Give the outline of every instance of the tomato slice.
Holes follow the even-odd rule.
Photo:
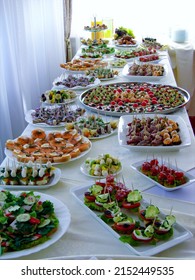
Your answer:
[[[93,194],[92,196],[89,192],[86,192],[85,195],[85,197],[88,201],[93,202],[94,202],[96,198]]]
[[[126,224],[119,224],[115,223],[113,226],[113,230],[114,229],[117,231],[125,233],[130,232],[132,232],[134,230],[135,226],[135,224],[128,224],[130,225]]]
[[[134,203],[132,203],[125,201],[122,202],[122,207],[127,208],[125,209],[129,209],[138,208],[140,206],[140,202]]]
[[[139,214],[139,215],[142,220],[148,221],[152,221],[155,219],[151,218],[145,218],[145,214],[144,216],[145,212],[145,210],[144,209],[140,211]]]

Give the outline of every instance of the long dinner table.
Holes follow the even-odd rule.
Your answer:
[[[56,165],[61,171],[61,178],[57,184],[47,189],[38,190],[39,193],[53,197],[61,202],[65,204],[70,214],[70,221],[65,232],[53,243],[37,250],[30,249],[27,254],[20,254],[16,253],[12,255],[12,259],[24,260],[53,259],[89,259],[93,258],[102,259],[122,259],[126,260],[131,259],[195,259],[195,182],[184,188],[170,192],[161,189],[132,169],[131,164],[145,159],[149,156],[167,159],[174,164],[176,162],[179,167],[185,171],[189,170],[194,176],[195,160],[194,154],[195,148],[195,139],[186,109],[187,108],[183,107],[168,115],[173,115],[180,116],[185,122],[190,133],[191,145],[182,149],[171,151],[158,151],[154,153],[152,150],[141,152],[127,149],[119,145],[118,136],[117,131],[108,137],[96,140],[91,140],[92,146],[89,152],[85,156],[72,161]],[[176,218],[177,222],[192,233],[191,237],[173,246],[168,247],[153,255],[137,255],[127,246],[122,242],[96,218],[87,207],[74,196],[75,190],[93,184],[95,180],[83,174],[79,168],[88,157],[93,158],[104,153],[108,153],[120,159],[123,168],[121,177],[129,188],[133,186],[141,191],[143,198],[149,203],[156,204],[162,212],[169,213],[171,209]],[[157,83],[177,86],[170,63],[168,54],[165,52],[163,59],[160,63],[165,63],[167,67],[167,74],[160,80]],[[119,76],[113,81],[105,81],[101,84],[106,84],[116,82],[131,82],[119,72]],[[27,128],[23,131],[23,135],[28,135],[36,127],[31,124],[27,124]],[[76,103],[79,106],[84,106],[79,102],[79,97],[82,91],[77,91],[78,97]],[[44,128],[46,130],[64,130],[64,128]],[[8,160],[7,156],[1,165],[5,165]]]

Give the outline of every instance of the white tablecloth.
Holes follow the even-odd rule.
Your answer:
[[[171,198],[161,195],[151,194],[147,193],[147,189],[153,185],[146,179],[142,178],[134,171],[130,168],[130,164],[140,160],[146,159],[147,153],[133,152],[119,146],[117,133],[104,139],[92,141],[92,148],[86,156],[75,161],[56,166],[62,169],[62,178],[58,184],[48,189],[40,191],[43,193],[53,196],[66,204],[71,214],[71,221],[70,226],[65,234],[54,244],[47,248],[32,254],[18,258],[19,259],[40,259],[51,258],[70,259],[89,258],[92,256],[99,258],[127,259],[144,258],[135,255],[107,230],[91,215],[89,210],[80,205],[70,192],[74,187],[81,186],[85,186],[92,182],[91,178],[87,177],[81,173],[80,166],[87,157],[93,157],[105,153],[109,153],[116,156],[122,161],[123,169],[123,175],[125,182],[129,187],[133,186],[143,191],[143,197],[149,202],[156,203],[163,211],[168,212],[173,206],[173,214],[175,214],[178,222],[195,234],[195,202],[190,202]],[[184,118],[189,129],[192,143],[190,147],[178,151],[167,153],[157,153],[156,156],[168,157],[173,163],[176,159],[179,166],[185,170],[192,169],[195,165],[195,159],[194,155],[195,147],[195,141],[185,108],[183,108],[174,113]],[[180,258],[195,259],[195,239],[194,237],[186,241],[149,258]],[[167,58],[164,62],[168,63],[169,73],[161,82],[172,85],[176,85],[174,76]],[[28,134],[35,126],[28,125],[23,134]],[[120,76],[116,81],[125,81],[124,77]],[[6,160],[1,164],[5,164]]]

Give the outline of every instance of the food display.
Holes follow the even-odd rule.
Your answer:
[[[183,106],[188,102],[190,97],[188,92],[182,89],[177,87],[173,87],[169,85],[155,84],[145,83],[129,82],[131,83],[118,83],[106,85],[101,85],[95,88],[86,91],[80,95],[80,99],[81,103],[91,110],[109,115],[120,116],[125,113],[131,113],[129,114],[140,113],[157,113],[161,113],[172,112],[179,108]]]
[[[76,199],[83,203],[83,204],[97,220],[128,248],[137,255],[152,255],[171,247],[191,237],[190,233],[186,235],[185,229],[176,222],[176,217],[171,211],[165,215],[156,204],[148,203],[143,199],[141,192],[137,189],[130,189],[125,184],[115,180],[113,175],[108,175],[104,182],[95,181],[97,182],[84,187],[75,188],[72,192]]]
[[[77,97],[75,92],[71,90],[60,89],[58,90],[52,89],[54,90],[49,90],[42,94],[41,97],[41,102],[48,104],[56,104],[67,103],[74,102],[75,101]]]
[[[99,84],[100,82],[96,77],[87,75],[89,76],[78,74],[71,74],[65,75],[67,74],[62,74],[62,75],[54,80],[53,84],[54,88],[62,88],[75,89],[86,89]]]
[[[103,57],[103,56],[101,52],[97,51],[91,53],[89,52],[82,52],[79,56],[80,59],[99,59],[97,58],[102,59]]]
[[[166,50],[167,48],[167,46],[163,45],[162,44],[158,42],[156,38],[148,37],[144,37],[146,38],[142,38],[142,44],[144,47],[148,47],[158,50]]]
[[[108,80],[116,77],[119,73],[117,70],[114,70],[110,68],[96,68],[98,69],[91,70],[87,70],[85,73],[85,74],[90,76],[95,77],[101,80]]]
[[[102,154],[95,158],[87,158],[81,168],[81,171],[85,174],[94,177],[103,178],[111,174],[115,175],[119,173],[121,170],[122,166],[121,161],[117,158],[109,154]]]
[[[96,139],[109,136],[110,135],[117,129],[118,122],[117,120],[113,120],[107,121],[109,120],[104,120],[101,116],[89,115],[88,116],[82,117],[77,120],[77,121],[70,123],[67,124],[66,127],[69,130],[73,129],[77,129],[81,134],[90,139]]]
[[[134,39],[135,38],[129,35],[123,35],[122,37],[117,40],[116,40],[115,44],[117,45],[115,46],[135,46],[137,45],[137,41]]]
[[[130,36],[131,38],[135,38],[135,36],[132,30],[124,27],[122,26],[121,26],[115,29],[114,37],[114,40],[119,40],[119,39],[124,37],[122,36]]]
[[[82,44],[84,45],[91,46],[106,45],[109,43],[109,40],[104,39],[100,38],[95,40],[93,40],[90,38],[86,39],[82,38],[81,41]]]
[[[158,54],[151,54],[153,55],[149,55],[141,57],[138,58],[138,61],[143,62],[149,62],[158,61],[160,58]]]
[[[156,50],[151,48],[142,48],[140,47],[138,48],[126,51],[124,50],[119,51],[121,50],[119,50],[116,52],[114,56],[117,58],[127,59],[131,59],[136,58],[142,56],[154,54],[156,54]]]
[[[73,61],[62,64],[60,64],[61,67],[69,71],[83,72],[87,70],[96,69],[94,68],[104,67],[108,65],[108,63],[104,61],[101,61],[101,59],[88,59],[84,60],[78,59],[73,59]]]
[[[140,175],[145,177],[156,185],[162,189],[166,191],[175,191],[182,188],[186,188],[189,185],[195,181],[195,177],[193,176],[189,173],[184,171],[177,166],[177,163],[175,166],[170,163],[170,160],[166,161],[161,158],[161,160],[155,157],[151,158],[153,159],[145,159],[147,160],[137,162],[131,165],[132,168]]]
[[[105,44],[101,44],[103,45],[99,45],[95,47],[96,46],[90,46],[86,48],[82,48],[81,53],[82,54],[88,54],[101,53],[103,55],[114,54],[115,52],[115,48],[113,47],[109,47]]]
[[[135,62],[130,65],[128,65],[128,71],[127,75],[138,76],[163,76],[165,71],[164,65],[156,64],[145,63],[143,64],[139,64]]]
[[[135,116],[132,122],[127,123],[127,129],[126,133],[127,145],[148,146],[155,146],[162,145],[167,146],[176,145],[180,145],[182,142],[180,135],[180,128],[178,123],[173,120],[169,117],[164,116],[162,117],[157,116],[153,118],[149,117],[144,117],[140,118]]]
[[[53,203],[49,200],[42,200],[40,195],[33,192],[26,192],[14,193],[4,190],[0,191],[1,210],[0,217],[2,222],[1,223],[1,229],[0,234],[1,246],[0,255],[6,254],[10,252],[18,251],[28,249],[39,245],[48,241],[58,229],[59,225],[59,220],[56,215]]]
[[[48,184],[51,179],[54,175],[54,172],[55,168],[51,166],[50,162],[45,165],[41,165],[41,164],[36,166],[29,163],[28,165],[24,165],[14,164],[11,167],[9,164],[4,167],[0,167],[0,184],[5,185],[35,185],[44,185]]]
[[[105,30],[108,28],[105,24],[95,24],[92,26],[84,26],[84,30],[95,32]]]
[[[31,124],[42,126],[50,126],[48,127],[55,126],[61,126],[67,123],[76,121],[77,118],[81,116],[85,113],[85,109],[78,107],[74,109],[69,106],[66,104],[60,104],[62,105],[48,106],[43,107],[43,106],[39,107],[34,110],[32,110],[28,111],[25,117],[26,121]]]
[[[110,64],[112,67],[117,68],[123,68],[126,64],[127,63],[125,59],[116,59],[112,61],[111,60]]]
[[[30,136],[21,136],[14,140],[7,140],[5,145],[7,150],[7,155],[15,159],[19,162],[26,163],[30,161],[36,163],[45,163],[50,162],[53,164],[64,163],[77,158],[84,155],[88,152],[91,147],[91,142],[85,137],[79,134],[77,130],[75,129],[71,131],[65,131],[61,132],[53,131],[47,133],[42,129],[39,128],[32,130],[32,131]]]

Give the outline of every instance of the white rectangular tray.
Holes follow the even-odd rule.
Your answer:
[[[133,247],[127,243],[124,243],[119,240],[120,236],[116,231],[115,231],[108,225],[98,216],[101,213],[93,211],[87,207],[84,203],[84,193],[88,190],[91,185],[90,183],[89,185],[80,187],[73,188],[70,192],[85,209],[90,212],[91,215],[108,230],[112,233],[111,234],[121,242],[121,246],[126,246],[130,251],[136,255],[145,256],[151,256],[161,252],[174,246],[192,237],[193,236],[191,232],[179,224],[177,222],[174,226],[174,233],[172,237],[169,240],[165,241],[160,241],[155,245],[144,244],[137,247]],[[145,201],[141,204],[146,206],[149,204]],[[159,216],[164,217],[163,213]]]

